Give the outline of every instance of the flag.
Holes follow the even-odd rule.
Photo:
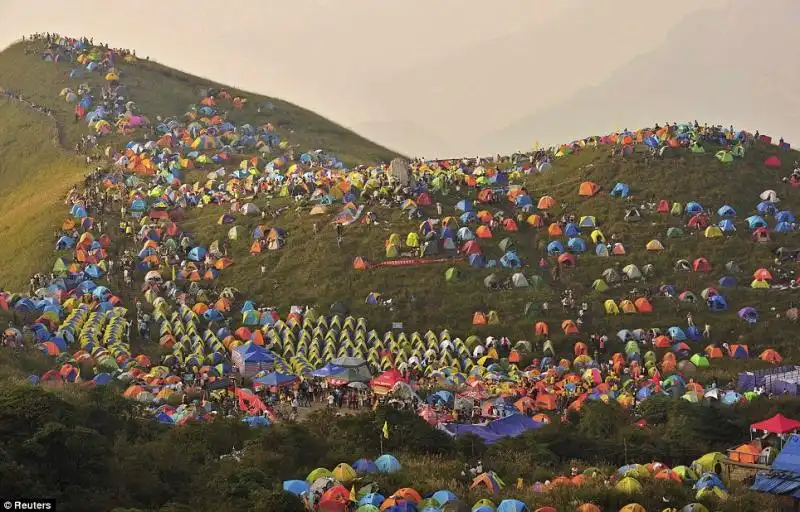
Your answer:
[[[349,496],[349,501],[353,502],[357,502],[359,501],[357,497],[357,495],[355,491],[355,487],[354,484],[351,488]]]
[[[389,439],[389,429],[388,422],[385,421],[383,426],[382,428],[382,432],[383,436],[385,439]]]
[[[172,280],[173,282],[176,281],[176,270],[174,264],[172,267],[171,265],[172,276]]]

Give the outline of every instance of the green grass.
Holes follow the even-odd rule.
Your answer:
[[[0,244],[0,286],[13,290],[24,289],[32,273],[49,269],[53,261],[54,229],[60,225],[67,212],[63,200],[70,187],[82,178],[85,168],[79,158],[62,150],[54,143],[55,125],[53,120],[13,101],[0,98],[0,169],[0,236],[2,240]]]
[[[739,288],[722,291],[730,303],[730,312],[712,315],[703,305],[693,311],[697,325],[711,324],[714,342],[744,340],[756,356],[760,348],[774,346],[787,355],[794,355],[793,325],[770,314],[770,308],[787,309],[789,294],[749,289],[749,277],[756,268],[772,264],[771,248],[796,245],[797,234],[775,235],[770,244],[753,244],[743,226],[731,237],[712,240],[685,228],[687,218],[653,213],[637,224],[624,222],[625,208],[651,198],[684,203],[694,199],[713,211],[727,203],[737,209],[739,222],[755,211],[760,191],[775,188],[783,200],[782,206],[800,214],[798,191],[780,182],[797,153],[782,154],[784,169],[770,172],[761,164],[766,156],[778,150],[757,143],[743,159],[725,165],[713,158],[713,146],[703,156],[681,151],[676,158],[661,160],[646,166],[641,154],[624,161],[610,158],[606,149],[588,149],[555,161],[552,170],[526,177],[524,183],[535,198],[548,193],[559,201],[554,214],[595,215],[605,236],[619,235],[629,253],[622,257],[599,258],[591,250],[556,284],[537,265],[549,240],[546,231],[521,224],[519,233],[495,233],[495,239],[479,241],[488,257],[500,258],[498,242],[506,236],[512,239],[525,263],[524,274],[541,274],[549,285],[544,289],[486,290],[482,282],[490,270],[476,270],[461,262],[462,279],[455,283],[444,283],[445,264],[354,271],[352,261],[358,255],[377,262],[384,259],[384,242],[392,232],[402,237],[419,226],[396,210],[375,209],[380,226],[354,225],[346,229],[344,245],[338,249],[330,220],[338,209],[335,205],[326,216],[309,217],[309,204],[301,207],[285,199],[272,199],[272,207],[289,206],[280,219],[264,221],[267,227],[278,226],[288,230],[288,243],[282,250],[249,256],[249,238],[230,243],[235,264],[223,272],[215,286],[235,286],[247,297],[285,309],[294,304],[312,304],[325,311],[332,302],[343,300],[355,315],[365,316],[379,332],[395,321],[403,321],[407,331],[450,328],[456,335],[505,334],[518,339],[531,339],[534,320],[549,322],[553,340],[567,354],[573,343],[560,335],[559,323],[568,316],[557,307],[559,291],[568,287],[591,304],[591,323],[586,330],[613,333],[622,328],[685,326],[686,309],[678,312],[666,298],[655,298],[653,315],[604,316],[601,302],[610,297],[618,301],[628,293],[630,286],[615,288],[604,294],[594,293],[589,286],[608,266],[651,263],[657,268],[656,282],[673,284],[679,292],[689,288],[698,295],[706,286],[715,286],[728,260],[735,259],[742,269]],[[273,122],[290,142],[302,150],[320,147],[331,150],[348,163],[386,161],[392,153],[308,111],[282,101],[243,93],[250,105],[230,115],[235,122]],[[55,108],[68,144],[85,132],[84,123],[74,124],[70,106],[57,96],[60,89],[86,81],[97,87],[102,79],[97,73],[79,81],[66,79],[71,65],[47,63],[23,52],[31,43],[14,45],[0,54],[0,85],[19,90],[37,102]],[[213,84],[150,61],[121,65],[122,81],[143,113],[150,117],[183,114],[199,97],[200,88]],[[224,238],[231,225],[220,226],[215,223],[225,209],[215,207],[190,210],[184,227],[205,243]],[[28,234],[50,232],[62,213],[54,210],[51,220],[42,216],[7,227],[26,254],[40,238]],[[710,274],[676,273],[672,269],[677,258],[692,260],[700,255],[710,259],[714,268]],[[471,321],[474,311],[498,311],[500,326],[472,327]],[[735,316],[739,308],[751,305],[758,308],[763,320],[752,329]],[[365,296],[374,290],[394,299],[394,311],[364,304]],[[602,193],[588,200],[578,198],[578,184],[585,179],[601,184]],[[618,180],[630,184],[634,201],[610,199],[608,192]],[[523,315],[527,303],[541,304],[545,300],[554,306],[546,317]],[[660,254],[647,253],[643,246],[652,238],[659,238],[667,248]],[[449,215],[464,193],[439,198]],[[238,216],[237,223],[249,233],[262,219]],[[682,226],[687,235],[679,239],[665,238],[669,226]],[[17,171],[21,190],[42,182]],[[269,100],[276,109],[259,117],[254,105]],[[490,206],[514,214],[509,201]],[[7,196],[24,197],[14,186],[5,188]],[[41,166],[5,164],[10,171]],[[511,270],[494,270],[501,278],[511,274]],[[18,144],[28,147],[27,138],[18,137]],[[196,180],[209,169],[190,174]],[[34,269],[36,257],[25,260]],[[313,235],[315,221],[321,232]],[[262,277],[260,266],[269,269]],[[255,202],[263,207],[266,198]]]

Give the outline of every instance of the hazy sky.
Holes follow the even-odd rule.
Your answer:
[[[699,107],[692,96],[675,90],[676,81],[689,81],[706,55],[715,55],[719,63],[748,75],[751,64],[764,74],[764,61],[776,60],[775,79],[797,78],[795,70],[788,70],[774,47],[755,64],[736,55],[759,49],[758,38],[795,32],[777,16],[776,24],[755,25],[747,16],[726,15],[749,2],[736,0],[672,0],[669,4],[566,0],[408,0],[398,1],[352,0],[240,0],[232,3],[230,12],[221,12],[218,2],[195,0],[191,2],[76,0],[53,7],[52,0],[0,1],[0,47],[28,32],[49,30],[69,35],[92,35],[98,41],[137,49],[137,54],[219,82],[288,100],[316,111],[379,142],[406,153],[440,157],[528,148],[534,141],[555,142],[639,122],[642,102],[673,104],[678,94],[689,112]],[[627,103],[609,87],[619,88],[618,76],[664,86]],[[785,115],[781,105],[772,104],[759,111],[767,117]],[[662,68],[664,52],[680,54],[670,70]],[[776,0],[768,5],[793,11],[795,0]],[[586,107],[586,94],[591,91],[606,102]],[[716,24],[713,42],[697,19]],[[734,97],[750,94],[733,83],[729,86]],[[592,107],[590,127],[581,119]],[[719,56],[724,47],[732,53],[727,59]],[[797,45],[797,35],[782,42]],[[569,108],[583,100],[582,111]],[[773,83],[768,72],[761,83]],[[799,18],[787,11],[786,21]]]

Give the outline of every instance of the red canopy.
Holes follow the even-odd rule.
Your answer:
[[[372,388],[376,387],[387,388],[387,391],[392,389],[397,382],[407,382],[407,381],[399,370],[392,368],[371,380],[371,384]]]
[[[750,425],[752,430],[763,430],[771,433],[780,434],[787,433],[795,430],[800,429],[800,421],[790,419],[779,413],[771,418]]]

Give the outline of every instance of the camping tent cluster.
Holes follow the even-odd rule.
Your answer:
[[[283,481],[283,490],[302,498],[308,510],[339,512],[354,509],[358,512],[395,511],[412,510],[426,512],[440,512],[470,509],[474,512],[534,512],[525,502],[511,498],[503,499],[499,497],[508,486],[493,470],[474,475],[469,488],[487,496],[479,499],[470,508],[452,490],[442,489],[423,492],[410,488],[401,488],[391,493],[382,493],[380,485],[373,478],[382,473],[396,473],[402,471],[401,463],[392,455],[383,454],[374,461],[362,457],[351,464],[343,462],[331,470],[324,468],[316,468],[304,479]],[[712,468],[718,465],[722,453],[709,453],[687,466],[670,467],[660,462],[645,464],[630,464],[620,467],[612,474],[606,475],[599,468],[589,467],[571,476],[556,476],[546,482],[536,482],[530,486],[534,492],[545,496],[553,490],[578,487],[589,484],[600,485],[604,482],[622,494],[635,494],[644,491],[642,483],[665,481],[693,488],[698,500],[705,499],[727,500],[729,494],[719,475]],[[577,512],[599,512],[602,508],[590,502],[575,504]],[[688,512],[709,512],[702,503],[690,503],[680,510]],[[640,504],[632,503],[623,507],[620,512],[647,512]],[[551,512],[557,509],[546,506],[534,510],[538,512]],[[517,481],[517,489],[524,487],[524,482]]]

